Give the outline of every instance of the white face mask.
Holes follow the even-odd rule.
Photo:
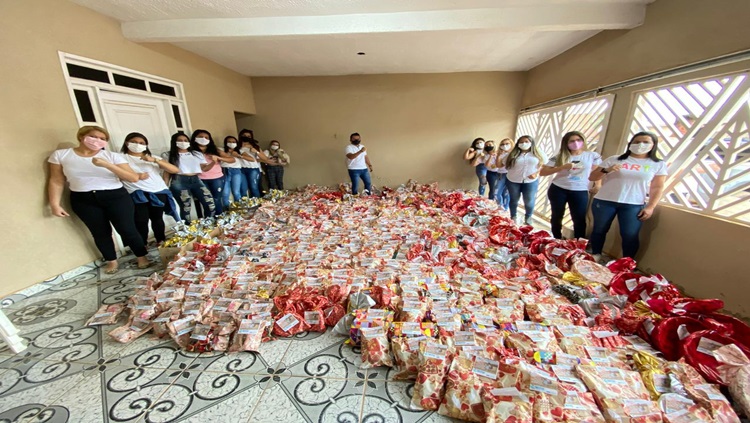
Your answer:
[[[484,148],[485,144],[483,143],[477,143],[475,148],[478,150],[482,150]]]
[[[500,148],[503,151],[510,151],[511,149],[511,145],[505,144],[506,145],[501,145]]]
[[[208,145],[210,142],[211,141],[207,138],[196,138],[195,140],[198,145],[204,146]]]
[[[190,147],[190,143],[188,142],[184,142],[180,141],[182,142],[176,142],[176,146],[180,149],[182,149],[186,150]]]
[[[530,149],[531,147],[531,143],[529,142],[521,142],[523,143],[519,143],[518,145],[521,150],[526,151]]]
[[[271,145],[270,148],[272,150],[278,150],[279,148],[279,146],[277,145]]]
[[[244,154],[249,152],[251,150],[248,148],[241,148],[239,152]]]
[[[128,142],[127,147],[130,152],[137,153],[143,153],[147,148],[147,146],[145,145],[134,143],[129,143]]]
[[[631,144],[629,148],[630,152],[634,153],[635,154],[645,154],[649,153],[652,149],[653,148],[653,144],[649,143],[643,144],[645,143],[642,143],[638,144]]]
[[[237,145],[236,143],[227,143],[226,146],[231,149],[235,149]]]

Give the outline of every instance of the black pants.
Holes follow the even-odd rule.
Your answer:
[[[561,188],[551,183],[548,192],[548,198],[550,202],[551,215],[550,222],[553,236],[558,239],[562,239],[562,224],[565,212],[566,203],[569,207],[574,229],[574,238],[586,238],[586,217],[589,195],[588,191],[573,191]]]
[[[284,168],[283,166],[276,166],[270,165],[266,167],[268,182],[269,189],[284,190],[283,184]]]
[[[135,223],[137,230],[145,245],[148,242],[149,220],[151,221],[151,227],[154,233],[154,236],[157,243],[165,241],[165,226],[163,218],[164,207],[156,207],[147,202],[140,204],[135,204]],[[165,204],[170,201],[166,194],[156,194],[160,201]]]
[[[71,192],[70,198],[72,210],[85,224],[90,231],[98,248],[106,261],[115,261],[117,257],[111,229],[112,225],[121,237],[125,245],[129,247],[137,257],[147,256],[147,250],[143,241],[136,228],[134,218],[134,205],[130,196],[124,188],[113,190],[101,190],[86,192]]]

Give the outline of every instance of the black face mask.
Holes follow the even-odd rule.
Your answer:
[[[490,152],[494,150],[494,146],[485,146],[484,149],[486,152]]]
[[[355,139],[357,140],[352,140],[351,143],[355,145],[359,145],[361,143],[361,139]]]

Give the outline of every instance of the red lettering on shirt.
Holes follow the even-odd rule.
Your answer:
[[[634,165],[631,165],[630,170],[636,171],[640,171],[641,170],[641,166],[636,164],[632,164]]]

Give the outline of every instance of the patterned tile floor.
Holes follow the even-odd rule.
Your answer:
[[[343,344],[344,339],[331,333],[303,333],[293,338],[263,343],[261,354],[243,353],[229,355],[212,353],[194,354],[180,351],[172,341],[146,335],[130,344],[118,344],[106,335],[114,326],[88,327],[84,324],[100,305],[121,302],[133,293],[134,280],[155,270],[137,270],[131,258],[126,268],[115,275],[105,275],[94,265],[85,266],[42,283],[2,300],[3,310],[20,331],[28,346],[26,351],[16,355],[6,347],[0,349],[0,422],[284,422],[386,423],[395,422],[455,422],[435,413],[415,410],[410,406],[412,383],[390,381],[388,369],[358,369],[359,352]]]

